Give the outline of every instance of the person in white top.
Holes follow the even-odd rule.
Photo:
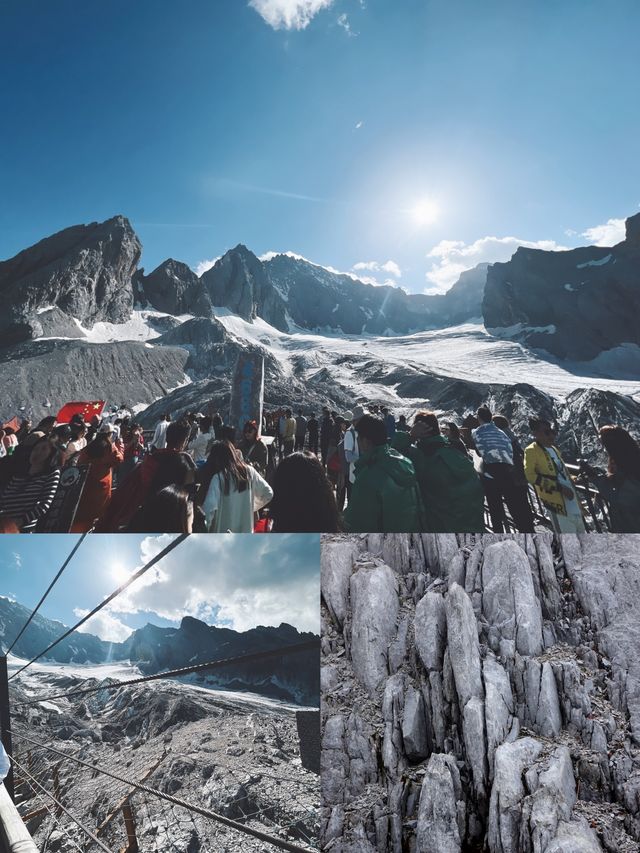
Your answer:
[[[203,471],[201,490],[202,507],[209,532],[252,533],[254,528],[254,515],[272,499],[273,491],[271,487],[252,466],[246,464],[234,446],[228,442],[217,441],[213,444]]]
[[[357,432],[355,428],[357,423],[365,413],[363,406],[356,406],[350,418],[351,424],[344,435],[343,444],[345,459],[349,467],[349,472],[347,490],[347,496],[350,496],[350,488],[355,480],[354,466],[359,457],[359,449]],[[345,414],[346,419],[350,413]]]
[[[87,427],[85,423],[76,423],[71,424],[72,437],[62,455],[62,464],[65,465],[73,457],[87,446],[87,441],[86,437]]]
[[[212,418],[203,416],[199,421],[199,425],[197,434],[189,444],[188,449],[196,463],[203,463],[207,458],[209,445],[214,441],[214,434],[212,430]]]
[[[157,424],[150,446],[156,449],[166,449],[166,432],[171,420],[169,413],[163,415],[162,420]]]

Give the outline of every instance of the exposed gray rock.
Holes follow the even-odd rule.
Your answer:
[[[359,542],[352,540],[341,540],[334,542],[327,542],[322,551],[321,558],[322,597],[332,617],[341,628],[347,612],[350,580],[353,568],[353,562],[359,552]]]
[[[441,670],[447,641],[447,618],[444,597],[437,593],[429,592],[416,604],[414,623],[415,643],[423,665],[428,670]]]
[[[611,248],[591,246],[568,251],[552,252],[520,247],[508,263],[497,263],[489,266],[482,307],[485,324],[492,334],[515,337],[532,347],[543,349],[557,357],[581,361],[593,359],[602,352],[625,343],[640,344],[640,330],[636,321],[640,306],[640,291],[637,272],[640,261],[640,245],[636,236],[640,226],[640,213],[627,220],[627,238]]]
[[[324,754],[331,794],[325,801],[321,835],[331,853],[367,849],[382,853],[487,849],[492,853],[594,853],[635,853],[640,842],[640,747],[637,741],[637,662],[640,658],[640,536],[529,536],[381,534],[372,537],[324,536],[322,546],[351,543],[358,556],[352,565],[351,597],[341,622],[324,606],[322,655],[328,672],[322,708],[324,720],[342,719],[341,735]],[[350,631],[356,620],[353,581],[360,574],[382,570],[386,581],[376,597],[366,576],[360,579],[371,623],[385,626],[370,633],[369,657],[363,654],[364,633],[355,645]],[[368,668],[369,686],[362,678]]]
[[[484,697],[476,622],[471,601],[462,588],[455,584],[450,588],[446,601],[447,637],[449,655],[461,710],[472,697],[483,699]]]
[[[464,804],[459,772],[454,759],[450,755],[434,753],[429,760],[421,790],[417,824],[416,849],[417,853],[460,853],[465,832]]]
[[[39,311],[55,305],[66,318],[65,325],[75,318],[90,328],[96,321],[123,322],[129,318],[133,304],[132,277],[141,254],[141,245],[128,220],[121,215],[101,223],[73,226],[44,239],[10,259],[0,263],[0,290],[3,306],[0,334],[4,345],[43,336],[46,327],[41,324]]]
[[[511,644],[522,655],[538,655],[542,649],[542,619],[539,600],[536,598],[530,565],[526,555],[514,540],[504,540],[491,545],[485,549],[482,567],[482,611],[489,624],[489,640],[494,651],[501,651]]]
[[[136,275],[135,282],[137,300],[143,304],[147,303],[158,311],[174,315],[191,314],[204,317],[211,316],[212,306],[208,293],[203,283],[187,265],[173,259],[167,259],[147,276],[140,272]]]
[[[243,245],[239,245],[234,249],[229,251],[201,276],[201,281],[205,288],[213,305],[228,308],[249,322],[259,316],[278,329],[288,331],[284,300],[270,281],[260,260]]]
[[[350,593],[352,609],[351,636],[351,656],[353,661],[355,674],[370,693],[374,692],[380,681],[388,675],[388,653],[389,645],[395,633],[398,610],[398,592],[394,572],[387,566],[360,563],[350,581]]]

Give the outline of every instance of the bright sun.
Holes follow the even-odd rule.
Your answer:
[[[125,582],[129,577],[130,573],[122,564],[118,563],[113,563],[110,568],[111,574],[116,583],[121,584]]]
[[[421,199],[411,208],[410,213],[414,223],[418,226],[425,226],[434,223],[437,219],[439,215],[439,208],[437,203],[430,199]]]

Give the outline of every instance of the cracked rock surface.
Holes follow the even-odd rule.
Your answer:
[[[370,535],[324,535],[322,548],[323,622],[322,720],[323,724],[321,841],[324,849],[337,853],[458,853],[487,850],[491,853],[629,853],[640,850],[640,536],[374,534]]]

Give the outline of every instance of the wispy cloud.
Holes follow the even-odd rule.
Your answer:
[[[332,5],[334,0],[249,0],[249,6],[256,10],[261,16],[273,29],[300,30],[304,29],[320,11],[327,9]]]
[[[197,264],[194,271],[199,278],[204,272],[205,272],[212,268],[221,256],[216,257],[211,259],[207,259],[202,261]]]
[[[543,240],[533,241],[510,236],[503,237],[487,236],[468,244],[458,240],[443,240],[430,250],[427,257],[435,260],[426,275],[429,286],[425,292],[440,293],[446,292],[457,280],[462,272],[484,262],[489,263],[508,261],[519,246],[550,251],[563,251],[569,249],[551,240]]]
[[[343,13],[338,16],[337,21],[338,26],[342,28],[346,33],[348,37],[354,37],[358,35],[352,28],[352,27],[347,14]]]
[[[625,239],[625,218],[611,218],[605,223],[588,228],[580,235],[584,237],[593,245],[606,247],[615,245]]]
[[[128,638],[133,631],[120,620],[105,608],[90,619],[78,629],[79,632],[93,634],[108,642],[122,642]],[[89,610],[79,608],[75,608],[73,612],[79,618],[85,617]]]
[[[22,569],[22,558],[20,554],[16,552],[13,552],[12,556],[14,561],[14,567],[18,569]]]
[[[236,192],[262,194],[277,197],[295,200],[319,203],[337,203],[330,199],[281,189],[260,186],[227,178],[215,178],[210,183],[211,190],[223,193]]]
[[[186,614],[244,631],[257,625],[277,625],[285,621],[303,630],[319,631],[319,540],[315,536],[300,534],[291,535],[275,534],[256,542],[257,537],[240,537],[232,534],[212,536],[195,534],[163,559],[156,572],[150,572],[134,584],[117,599],[117,613],[153,613],[177,623]],[[145,537],[140,546],[140,565],[162,551],[172,536]]]
[[[362,128],[364,124],[365,123],[361,120],[356,123],[355,128],[357,130]]]
[[[364,270],[372,272],[381,272],[390,274],[399,279],[402,275],[402,271],[399,265],[394,260],[389,260],[383,263],[380,263],[376,261],[360,262],[357,263],[351,268],[355,271],[359,271]]]

